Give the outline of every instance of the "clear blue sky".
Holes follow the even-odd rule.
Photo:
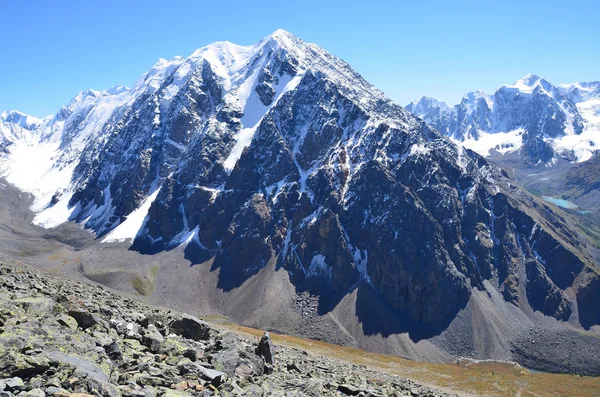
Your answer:
[[[482,89],[491,93],[503,83],[511,83],[529,73],[539,74],[553,83],[600,80],[600,1],[536,1],[488,0],[466,1],[303,1],[195,1],[63,0],[59,1],[1,0],[0,8],[0,110],[17,109],[39,117],[54,113],[81,89],[105,89],[118,84],[130,86],[161,57],[186,56],[196,49],[214,41],[225,40],[248,46],[280,27],[308,41],[314,42],[348,62],[362,75],[402,105],[421,95],[431,95],[455,104],[468,91]]]

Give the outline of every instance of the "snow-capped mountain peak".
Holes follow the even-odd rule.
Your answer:
[[[527,75],[520,79],[514,84],[517,85],[521,85],[530,87],[534,86],[539,83],[542,79],[540,76],[533,74],[527,74]]]
[[[509,90],[516,90],[524,94],[532,94],[537,92],[544,95],[553,96],[560,96],[560,93],[555,86],[550,83],[545,79],[537,75],[533,74],[529,74],[524,77],[518,80],[512,85],[503,85],[500,89]]]
[[[119,95],[126,92],[130,90],[128,87],[120,85],[116,85],[106,90],[105,92],[110,95]]]
[[[9,111],[3,111],[0,115],[0,122],[11,123],[19,126],[22,128],[29,129],[29,130],[33,129],[42,122],[42,120],[15,110]]]
[[[446,102],[434,97],[423,96],[420,98],[412,102],[405,107],[412,113],[420,117],[428,113],[433,108],[439,109],[440,112],[448,112],[452,110],[452,106]]]
[[[480,91],[466,94],[458,105],[454,106],[449,110],[447,106],[432,102],[420,107],[414,106],[414,102],[408,105],[407,109],[420,117],[440,131],[485,156],[495,153],[505,154],[519,152],[524,162],[529,165],[545,164],[550,165],[562,159],[569,161],[583,161],[591,157],[598,149],[600,142],[600,83],[578,83],[555,86],[539,75],[529,74],[511,85],[502,85],[492,96]]]
[[[576,103],[578,103],[592,99],[600,97],[600,81],[595,81],[593,82],[585,82],[566,84],[562,84],[558,86],[558,87],[562,94],[569,97]]]
[[[93,200],[104,205],[91,205],[87,196],[79,209],[74,204],[78,189],[84,190],[100,175],[106,172],[102,184],[114,177],[116,165],[112,164],[98,174],[95,163],[99,156],[113,156],[109,152],[121,146],[128,149],[122,156],[122,163],[142,161],[143,156],[129,157],[129,152],[145,147],[149,157],[160,156],[161,170],[153,170],[149,180],[139,182],[144,185],[142,197],[149,196],[170,173],[175,172],[189,145],[196,145],[204,139],[204,129],[226,129],[219,157],[212,161],[227,174],[231,172],[250,143],[261,121],[286,93],[294,90],[308,72],[314,81],[324,81],[340,90],[357,106],[370,110],[375,118],[381,113],[372,110],[388,108],[398,110],[384,94],[368,83],[345,63],[314,44],[306,43],[288,32],[279,30],[247,47],[227,42],[217,42],[198,49],[186,58],[178,56],[170,60],[161,59],[129,89],[120,85],[104,91],[86,90],[80,92],[54,116],[46,118],[37,130],[37,140],[47,146],[46,155],[52,158],[44,163],[57,166],[41,172],[49,175],[60,169],[60,177],[46,177],[55,182],[54,192],[60,192],[59,204],[50,205],[57,199],[48,183],[48,189],[36,189],[36,209],[51,206],[35,220],[46,226],[53,226],[71,217],[86,214],[88,225],[101,234],[113,228],[124,219],[113,220],[114,191],[104,192],[105,198]],[[129,205],[115,212],[126,214],[132,210]],[[26,189],[37,184],[23,181],[21,187]],[[165,144],[164,150],[154,146]],[[72,171],[72,177],[64,177]],[[138,198],[133,205],[139,205]]]
[[[477,90],[468,93],[463,96],[462,101],[463,102],[470,102],[475,101],[480,99],[484,99],[487,103],[490,103],[490,106],[493,102],[493,97],[487,94],[481,90]]]

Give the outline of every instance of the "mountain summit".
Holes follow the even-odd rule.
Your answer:
[[[79,222],[98,235],[97,246],[126,248],[147,254],[182,251],[189,264],[206,265],[219,276],[214,288],[232,294],[245,291],[234,310],[248,320],[253,312],[270,326],[316,336],[315,323],[341,331],[324,333],[350,344],[376,346],[410,356],[440,359],[466,352],[481,357],[510,358],[509,345],[533,323],[548,322],[558,331],[566,321],[588,329],[600,323],[600,312],[592,308],[600,296],[600,278],[585,246],[554,211],[516,186],[507,175],[475,153],[458,146],[385,96],[344,62],[319,47],[280,30],[248,47],[221,41],[199,49],[190,56],[158,61],[130,90],[81,94],[59,114],[36,128],[37,143],[17,142],[8,147],[5,175],[9,182],[35,195],[35,223],[50,228],[67,221]],[[480,92],[466,97],[461,113],[485,127],[491,99]],[[308,316],[292,296],[306,296],[316,317]],[[181,273],[169,269],[164,277],[191,282]],[[33,171],[23,172],[33,155],[42,164]],[[449,341],[457,334],[468,340],[460,348]],[[472,328],[479,320],[487,323],[475,333]],[[279,280],[266,285],[256,280]],[[227,300],[214,303],[222,309]]]

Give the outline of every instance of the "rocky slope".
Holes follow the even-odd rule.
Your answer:
[[[99,245],[125,241],[126,248],[149,255],[184,249],[187,265],[208,265],[205,276],[219,275],[214,288],[225,293],[242,291],[248,296],[262,293],[266,286],[251,282],[267,272],[284,274],[278,295],[309,294],[318,319],[344,311],[352,326],[337,325],[344,340],[405,334],[413,343],[440,336],[439,349],[446,353],[506,358],[512,331],[506,324],[518,318],[520,328],[551,319],[559,324],[593,330],[600,322],[595,306],[600,275],[586,245],[552,209],[519,188],[509,176],[472,151],[461,148],[394,103],[335,56],[284,31],[278,31],[247,48],[228,43],[216,43],[195,51],[190,57],[161,60],[130,89],[119,87],[104,92],[86,91],[36,129],[37,144],[16,143],[1,165],[9,182],[34,195],[35,223],[51,228],[68,220],[79,222],[99,235]],[[241,298],[238,306],[251,313],[261,303]],[[185,283],[185,270],[169,271],[165,277]],[[457,343],[449,335],[469,335],[470,341]],[[274,326],[289,326],[275,315],[270,318]],[[474,320],[455,323],[459,313]],[[41,161],[40,167],[31,167],[32,158]],[[304,329],[314,321],[302,318]],[[199,285],[184,292],[193,296]],[[498,321],[493,327],[487,317]]]
[[[324,395],[405,396],[443,396],[447,394],[416,384],[412,381],[343,362],[309,354],[303,351],[274,345],[267,334],[259,341],[248,340],[234,334],[213,328],[206,323],[188,315],[145,305],[95,286],[78,283],[47,275],[26,266],[0,260],[0,273],[0,394],[5,397],[84,396],[91,395],[111,397],[120,396],[252,395],[259,396],[299,395],[320,396]]]
[[[492,96],[480,91],[465,94],[460,104],[453,106],[434,98],[423,97],[407,105],[406,109],[420,117],[444,134],[485,156],[518,152],[523,165],[528,166],[553,164],[565,161],[586,161],[597,151],[600,128],[600,82],[566,84],[555,86],[539,76],[529,75],[511,85],[503,85]]]

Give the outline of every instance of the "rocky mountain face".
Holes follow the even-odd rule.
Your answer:
[[[273,261],[287,274],[297,291],[319,297],[319,315],[331,312],[344,296],[356,290],[367,290],[402,321],[414,341],[439,334],[468,303],[474,291],[498,290],[507,303],[529,314],[536,312],[586,328],[600,324],[600,315],[594,308],[600,294],[598,268],[589,257],[586,245],[566,225],[560,215],[516,186],[502,171],[471,150],[462,148],[387,98],[342,61],[314,44],[306,43],[285,31],[278,31],[252,46],[243,47],[228,43],[216,43],[195,51],[190,57],[161,60],[130,89],[119,87],[104,92],[88,91],[80,94],[55,116],[47,118],[35,130],[36,146],[21,142],[5,157],[4,174],[9,182],[35,195],[36,223],[51,227],[71,219],[95,231],[103,243],[127,241],[139,252],[152,253],[182,247],[193,265],[211,260],[213,269],[219,269],[219,289],[233,290]],[[539,79],[524,98],[520,106],[507,99],[518,89],[507,87],[492,100],[483,94],[471,95],[457,113],[455,137],[479,137],[479,128],[496,128],[496,114],[514,114],[514,122],[502,121],[509,130],[525,124],[532,134],[560,133],[559,125],[566,119],[575,130],[582,123],[566,98],[550,110],[539,102],[547,100],[549,87]],[[23,175],[18,165],[34,151],[50,165],[38,173]],[[539,109],[538,121],[525,109]],[[552,111],[565,111],[563,120]],[[368,313],[360,322],[371,323]]]
[[[3,260],[0,264],[0,355],[0,394],[5,397],[90,396],[118,397],[123,396],[163,396],[168,397],[230,395],[247,395],[268,396],[297,394],[318,396],[343,395],[387,396],[391,395],[444,396],[448,394],[415,383],[409,380],[323,357],[317,357],[303,351],[273,344],[267,332],[258,342],[211,326],[202,320],[187,315],[149,306],[112,293],[100,287],[73,282],[43,274],[21,264],[9,263]]]
[[[453,106],[429,97],[423,97],[407,105],[406,109],[413,113],[444,134],[485,156],[495,153],[500,154],[518,152],[524,164],[530,166],[541,164],[553,164],[559,161],[585,161],[597,152],[600,108],[600,82],[567,84],[555,86],[543,78],[533,75],[529,75],[511,85],[503,85],[492,96],[479,91],[465,94],[460,104]]]

